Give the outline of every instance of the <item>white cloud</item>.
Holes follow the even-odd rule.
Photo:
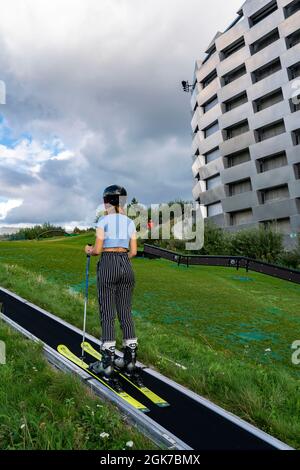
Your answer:
[[[22,199],[11,199],[9,200],[0,202],[0,220],[1,220],[5,219],[9,212],[13,209],[22,205],[23,201]]]
[[[224,29],[231,21],[243,1],[197,0],[153,0],[149,1],[133,0],[11,0],[2,3],[0,21],[0,72],[7,87],[6,105],[0,108],[16,140],[24,133],[32,135],[32,140],[22,139],[10,148],[4,141],[0,148],[0,194],[11,199],[23,199],[23,206],[9,211],[6,223],[31,222],[56,221],[68,223],[92,219],[103,187],[117,180],[126,185],[130,194],[145,202],[157,202],[180,197],[191,198],[192,183],[190,151],[191,146],[189,96],[181,93],[180,80],[192,78],[194,62],[202,53],[218,29]]]

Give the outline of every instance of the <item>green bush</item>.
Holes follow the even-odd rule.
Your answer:
[[[194,254],[207,255],[230,255],[230,248],[231,250],[230,239],[231,237],[229,233],[224,230],[220,227],[216,226],[213,222],[208,221],[205,223],[204,242],[204,247],[199,251]]]
[[[289,251],[285,251],[281,254],[279,258],[279,262],[280,264],[289,268],[296,269],[300,269],[300,237],[298,234],[298,246],[293,250]]]
[[[26,228],[22,228],[16,233],[9,236],[10,241],[11,240],[33,240],[43,233],[49,231],[53,231],[52,233],[46,234],[45,233],[44,238],[49,238],[55,236],[60,232],[64,233],[65,231],[63,227],[53,225],[48,222],[43,223],[45,224],[39,225],[35,225],[34,227]]]
[[[279,259],[279,255],[283,252],[283,238],[282,234],[276,232],[269,228],[264,228],[263,228],[238,231],[231,236],[231,255],[244,256],[256,259],[270,263],[274,263]]]

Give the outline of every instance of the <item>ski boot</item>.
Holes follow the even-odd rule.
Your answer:
[[[121,386],[115,373],[114,369],[115,347],[115,343],[104,343],[101,347],[100,352],[102,357],[100,361],[97,361],[89,365],[89,369],[91,372],[102,377],[114,390],[118,391],[122,391]]]
[[[133,340],[125,340],[123,350],[123,357],[115,357],[114,364],[121,373],[125,375],[139,387],[144,387],[142,380],[141,375],[140,376],[141,370],[136,366],[137,350],[137,340],[135,339]]]

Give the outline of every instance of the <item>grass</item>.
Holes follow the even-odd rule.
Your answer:
[[[0,323],[0,339],[5,342],[7,354],[7,365],[0,365],[0,450],[21,450],[44,449],[48,450],[95,449],[121,449],[128,448],[125,444],[131,440],[134,444],[134,449],[147,449],[154,446],[136,430],[128,425],[114,407],[93,397],[79,380],[73,376],[57,372],[47,364],[42,355],[41,345],[35,344],[14,332],[6,324]]]
[[[300,286],[256,273],[247,273],[226,268],[204,267],[180,267],[163,260],[154,261],[137,259],[133,263],[137,280],[133,309],[140,345],[140,359],[176,380],[295,447],[300,449],[300,383],[300,368],[291,363],[291,344],[299,338],[299,312]],[[56,314],[81,328],[82,317],[85,261],[83,245],[94,240],[89,234],[71,239],[51,240],[36,242],[0,242],[0,284]],[[88,310],[88,330],[92,334],[99,337],[99,323],[95,284],[95,259],[92,259],[91,271],[90,300]],[[171,361],[182,364],[187,370],[177,367]]]

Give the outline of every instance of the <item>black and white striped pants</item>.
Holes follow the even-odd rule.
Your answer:
[[[116,311],[122,330],[124,340],[135,338],[135,332],[131,309],[132,301],[132,296],[135,283],[135,279],[134,274],[128,254],[124,252],[103,252],[97,266],[97,286],[101,325],[102,329],[102,342],[115,341],[115,321]]]

